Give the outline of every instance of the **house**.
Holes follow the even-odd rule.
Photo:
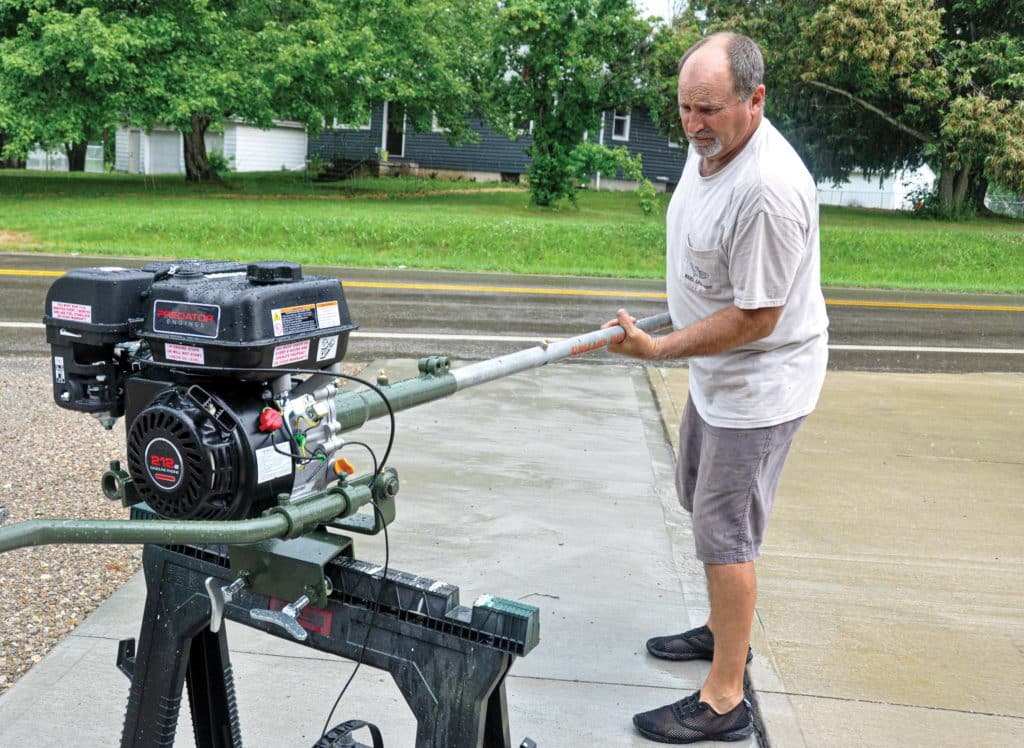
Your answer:
[[[495,131],[480,116],[470,116],[470,125],[477,135],[476,142],[450,145],[443,130],[435,126],[428,132],[418,132],[409,127],[400,104],[386,102],[374,107],[366,122],[347,125],[335,125],[309,141],[309,155],[327,162],[372,163],[383,173],[405,173],[446,178],[460,177],[480,181],[518,181],[527,170],[529,159],[526,153],[531,137],[528,130],[515,141]],[[685,152],[658,131],[645,109],[604,112],[598,133],[591,135],[596,142],[612,147],[625,146],[631,155],[641,155],[644,175],[662,190],[673,188],[682,170]],[[633,188],[633,183],[599,175],[594,179],[597,187],[614,189]]]
[[[929,166],[925,165],[914,171],[904,171],[884,176],[867,176],[862,172],[855,172],[839,187],[826,182],[818,185],[819,204],[827,205],[883,209],[888,210],[908,210],[912,208],[911,196],[922,189],[929,189],[934,185],[935,175]]]
[[[307,132],[303,124],[296,122],[275,122],[275,127],[263,130],[234,120],[224,122],[222,132],[207,132],[204,139],[208,153],[220,153],[226,160],[232,170],[241,172],[291,170],[305,169],[308,144]],[[116,134],[115,171],[145,174],[172,174],[185,172],[183,139],[179,130],[168,128],[155,128],[149,131],[139,128],[121,127]]]

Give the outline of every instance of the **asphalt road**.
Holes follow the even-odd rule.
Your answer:
[[[352,319],[361,326],[349,343],[349,359],[366,361],[378,358],[405,358],[440,353],[462,360],[484,359],[530,346],[543,339],[567,337],[596,328],[621,305],[640,318],[666,310],[662,282],[657,281],[412,271],[405,269],[369,269],[306,267],[304,273],[339,277],[343,281]],[[830,321],[830,364],[833,368],[881,371],[1024,371],[1024,298],[1017,296],[971,295],[830,288],[826,290]],[[0,253],[0,354],[46,355],[47,348],[41,323],[46,291],[57,275],[74,267],[144,264],[138,260]],[[589,362],[615,360],[611,355],[599,353],[586,357]]]

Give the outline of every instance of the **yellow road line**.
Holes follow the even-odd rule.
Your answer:
[[[1016,305],[981,305],[914,302],[893,302],[862,300],[826,300],[826,304],[831,306],[911,309],[936,310],[983,311],[1018,312],[1024,312],[1024,306]]]
[[[555,288],[453,284],[426,283],[377,282],[355,281],[344,281],[344,286],[350,288],[390,289],[495,293],[534,295],[576,296],[594,297],[639,298],[663,300],[667,297],[664,292],[623,291]]]
[[[443,291],[581,297],[606,297],[660,300],[666,299],[666,293],[660,292],[626,291],[515,286],[480,285],[445,283],[380,282],[366,281],[344,281],[344,285],[349,288],[384,289],[422,291]],[[827,299],[825,304],[836,307],[888,308],[894,309],[1005,312],[1024,313],[1024,305],[991,305],[919,302],[908,302],[836,299]],[[41,277],[52,277],[64,275],[64,271],[48,270],[21,270],[0,268],[0,276]]]
[[[64,275],[65,271],[35,270],[17,270],[0,268],[0,275],[7,276],[38,277],[51,277]]]

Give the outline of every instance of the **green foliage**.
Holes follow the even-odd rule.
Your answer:
[[[463,113],[479,100],[480,72],[494,17],[487,0],[462,0],[456,13],[442,0],[343,2],[332,0],[288,0],[272,3],[240,3],[235,0],[172,0],[156,3],[126,3],[122,0],[17,0],[0,4],[0,131],[12,133],[7,153],[25,153],[36,141],[48,147],[99,139],[98,134],[122,123],[137,127],[174,126],[186,136],[186,164],[190,179],[207,179],[211,173],[201,140],[206,128],[233,116],[259,127],[270,127],[275,119],[300,120],[315,134],[328,122],[365,121],[373,101],[401,101],[415,127],[428,128],[433,109],[453,139],[467,135]]]
[[[564,199],[574,200],[579,180],[572,167],[572,154],[587,132],[597,133],[602,110],[630,107],[638,97],[637,84],[649,30],[647,23],[639,18],[633,0],[509,0],[501,5],[488,75],[492,82],[487,108],[488,119],[498,129],[514,137],[522,132],[524,123],[533,122],[532,141],[527,151],[532,161],[528,174],[533,204],[551,207]]]
[[[208,161],[212,169],[219,174],[224,174],[232,170],[231,161],[233,161],[233,157],[229,159],[225,157],[222,151],[210,151],[208,154]]]
[[[701,38],[699,23],[690,10],[675,18],[673,23],[659,26],[655,29],[649,54],[645,57],[643,78],[645,84],[643,90],[644,101],[654,121],[664,135],[681,144],[687,143],[682,130],[677,101],[678,77],[678,63],[688,48]]]
[[[577,183],[583,183],[589,180],[591,174],[599,173],[608,176],[620,175],[624,179],[636,181],[640,207],[645,214],[651,214],[655,208],[656,192],[651,182],[643,175],[641,155],[632,156],[624,146],[613,148],[586,142],[575,147],[569,157],[569,167]]]
[[[939,175],[936,197],[942,214],[956,216],[974,206],[980,209],[988,182],[993,179],[1024,190],[1024,5],[1017,0],[799,0],[787,3],[731,0],[693,4],[708,29],[729,28],[749,33],[764,46],[768,73],[768,113],[798,148],[817,178],[842,182],[855,170],[886,173],[928,162]]]

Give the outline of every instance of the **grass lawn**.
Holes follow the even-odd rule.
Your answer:
[[[385,178],[318,184],[293,174],[230,175],[228,186],[190,186],[179,176],[149,178],[121,175],[57,175],[0,170],[0,249],[92,254],[247,259],[290,259],[305,263],[608,276],[658,278],[663,275],[665,196],[653,214],[643,215],[632,193],[583,192],[578,206],[549,210],[530,208],[524,188],[478,182]],[[1024,293],[1024,220],[982,219],[957,223],[941,223],[888,212],[822,208],[822,277],[830,285]]]

